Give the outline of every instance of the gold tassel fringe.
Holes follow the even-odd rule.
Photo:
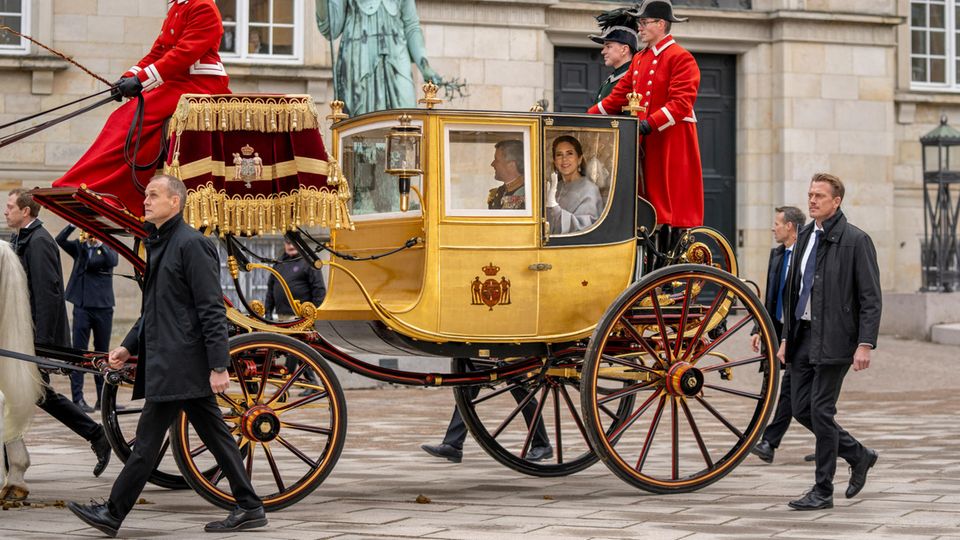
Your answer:
[[[320,124],[317,110],[311,95],[294,95],[270,96],[237,94],[225,95],[186,94],[181,97],[169,127],[169,133],[179,135],[186,131],[254,131],[267,133],[300,131],[319,128]]]

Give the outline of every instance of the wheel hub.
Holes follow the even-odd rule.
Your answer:
[[[704,379],[703,374],[699,369],[686,362],[679,362],[672,365],[668,371],[665,381],[665,386],[668,393],[678,396],[693,396],[699,394],[703,386]]]
[[[241,429],[244,436],[249,439],[259,442],[268,442],[273,440],[279,435],[280,429],[280,420],[274,411],[270,407],[263,405],[257,405],[249,409],[242,415],[241,424]]]

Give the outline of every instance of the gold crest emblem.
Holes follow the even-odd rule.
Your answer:
[[[241,148],[239,153],[233,153],[234,176],[233,181],[244,181],[247,188],[252,187],[251,181],[262,180],[263,170],[263,164],[262,159],[253,147],[247,144]]]
[[[507,305],[511,304],[510,297],[510,289],[511,283],[505,276],[501,276],[499,280],[495,279],[501,267],[496,266],[492,263],[482,268],[483,273],[489,278],[483,281],[477,275],[471,284],[472,298],[471,305],[485,305],[492,311],[494,305]]]

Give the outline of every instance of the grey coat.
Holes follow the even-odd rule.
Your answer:
[[[557,198],[558,206],[547,208],[547,216],[550,227],[551,234],[564,234],[576,232],[589,227],[599,219],[604,207],[599,188],[591,181],[581,176],[579,181],[565,182],[561,181],[557,189]]]

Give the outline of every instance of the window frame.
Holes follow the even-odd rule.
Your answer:
[[[957,69],[958,53],[957,41],[960,37],[956,10],[960,7],[960,0],[941,0],[944,7],[944,53],[942,57],[945,64],[944,68],[945,82],[930,82],[913,80],[913,60],[919,57],[924,59],[928,62],[927,71],[927,79],[930,75],[929,68],[929,61],[934,58],[939,59],[940,55],[931,55],[930,41],[931,27],[929,23],[929,5],[941,5],[938,1],[910,0],[908,7],[907,41],[909,45],[908,62],[910,89],[915,90],[938,91],[960,92],[960,70]],[[913,51],[913,30],[925,30],[926,52],[918,54]],[[913,7],[916,4],[927,6],[927,15],[926,26],[914,26],[913,13]]]
[[[20,14],[21,20],[21,24],[20,33],[26,36],[32,36],[31,17],[33,6],[32,0],[21,0],[21,10]],[[31,51],[31,44],[26,38],[20,37],[20,46],[0,45],[0,55],[5,56],[19,56],[28,55]],[[2,12],[2,14],[12,15],[14,13],[8,12]]]
[[[249,43],[249,39],[251,24],[249,18],[250,0],[234,0],[236,4],[237,20],[230,23],[235,33],[234,37],[237,52],[218,51],[224,64],[261,64],[284,65],[302,65],[304,56],[305,15],[304,10],[304,0],[293,0],[293,55],[265,54],[253,54],[246,52],[246,48],[239,45]],[[272,29],[278,26],[272,22],[273,12],[273,3],[278,0],[270,0],[270,13],[271,21],[266,26]],[[225,34],[227,29],[227,23],[223,23]],[[254,23],[255,28],[263,23]],[[285,24],[279,26],[283,28],[289,27]]]

